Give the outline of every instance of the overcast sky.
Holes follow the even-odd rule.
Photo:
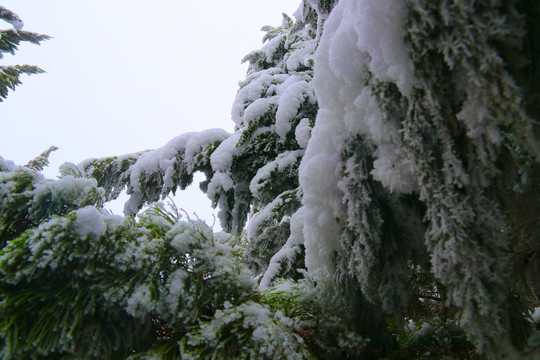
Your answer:
[[[248,52],[260,48],[263,34],[259,29],[264,25],[280,26],[283,12],[292,15],[300,0],[221,0],[189,1],[167,0],[141,1],[137,0],[91,1],[56,0],[2,0],[1,4],[19,15],[25,23],[24,30],[46,34],[55,37],[39,46],[23,44],[15,56],[5,55],[0,64],[5,65],[28,63],[42,67],[48,74],[23,76],[23,83],[0,106],[0,157],[24,164],[50,146],[55,145],[61,149],[52,154],[50,168],[45,172],[48,177],[56,177],[58,165],[66,161],[77,163],[87,158],[117,155],[159,147],[180,133],[218,127],[233,132],[233,123],[230,119],[230,109],[240,81],[244,79],[247,65],[239,62]],[[175,200],[178,206],[211,222],[208,199],[196,190]],[[120,205],[114,205],[113,212],[120,213]],[[8,24],[1,24],[2,28],[9,28]]]

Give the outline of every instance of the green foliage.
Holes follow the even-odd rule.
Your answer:
[[[88,359],[98,358],[117,359],[141,359],[155,357],[166,359],[219,357],[224,358],[273,359],[287,353],[287,358],[312,359],[310,343],[305,343],[302,333],[309,331],[307,321],[319,316],[298,300],[300,296],[281,291],[257,293],[251,274],[243,264],[244,251],[235,238],[228,235],[213,234],[203,222],[184,221],[176,208],[167,209],[158,203],[142,214],[137,222],[104,213],[91,206],[80,207],[76,200],[65,205],[72,210],[64,214],[41,213],[41,221],[8,241],[0,253],[0,294],[0,335],[5,340],[2,357],[25,359],[45,358]],[[19,173],[21,168],[11,165],[11,172]]]
[[[273,313],[266,306],[252,302],[248,302],[237,307],[217,311],[213,319],[209,323],[204,323],[197,332],[190,333],[184,342],[182,350],[186,359],[223,359],[227,358],[242,359],[273,359],[280,357],[291,359],[313,359],[301,336],[290,328],[293,320],[284,316],[281,312]]]
[[[267,204],[266,207],[259,212],[254,214],[250,231],[259,233],[257,239],[251,238],[246,245],[246,249],[248,256],[246,260],[250,267],[257,273],[264,273],[270,263],[271,259],[285,244],[290,234],[290,225],[289,218],[300,206],[300,198],[299,189],[289,191],[285,191],[277,196],[275,200]],[[295,273],[291,278],[297,278],[301,274]],[[295,268],[295,271],[299,269]]]
[[[402,137],[405,146],[404,151],[410,155],[420,173],[418,195],[427,208],[426,244],[432,259],[432,272],[445,289],[444,300],[460,309],[457,315],[469,339],[490,356],[511,356],[513,346],[522,350],[525,334],[518,335],[518,328],[527,329],[522,325],[513,325],[524,321],[523,314],[528,306],[523,302],[514,303],[510,300],[515,290],[514,283],[508,279],[510,264],[516,260],[509,257],[508,248],[520,238],[509,223],[517,223],[506,207],[520,196],[510,189],[517,189],[524,157],[538,158],[539,149],[534,129],[540,113],[528,113],[522,102],[522,93],[511,74],[512,60],[506,63],[500,55],[505,53],[502,48],[513,49],[519,58],[524,35],[523,18],[532,14],[520,14],[517,7],[500,2],[488,9],[482,5],[452,6],[442,7],[426,1],[414,1],[409,20],[407,40],[412,47],[411,56],[421,83],[413,96],[408,98],[407,112],[402,123]],[[505,338],[503,333],[514,333],[522,342]],[[444,250],[451,242],[457,245],[450,253]],[[532,206],[538,201],[533,195],[527,202]],[[424,36],[418,30],[427,29],[432,36]],[[455,47],[456,43],[464,44],[460,51]],[[459,82],[447,81],[453,78],[461,78]],[[488,114],[489,121],[478,114]],[[526,279],[525,274],[521,274],[517,279]],[[508,148],[515,155],[509,157]],[[504,16],[505,22],[498,22]]]
[[[28,42],[37,45],[42,41],[51,39],[50,36],[19,30],[20,31],[10,30],[4,30],[0,32],[0,53],[11,53],[13,56],[18,49],[18,45],[22,42]]]
[[[27,229],[37,226],[52,215],[63,215],[77,208],[89,205],[99,205],[103,203],[103,189],[97,187],[95,180],[87,179],[76,179],[72,177],[67,177],[57,181],[47,180],[38,172],[32,168],[16,166],[12,163],[0,158],[0,206],[2,210],[0,214],[0,248],[8,241],[15,238]],[[29,165],[38,168],[45,166],[48,154],[54,148],[51,148],[29,163]]]
[[[400,349],[391,354],[388,358],[397,360],[444,359],[464,359],[478,360],[485,359],[485,356],[477,354],[475,347],[468,341],[463,331],[456,322],[447,319],[443,321],[437,318],[432,319],[433,324],[426,322],[417,327],[412,323],[408,325],[405,331],[399,329],[394,325],[391,326],[400,343]]]
[[[53,358],[63,356],[67,358],[102,358],[121,359],[134,348],[152,340],[151,327],[127,315],[122,309],[121,303],[106,300],[104,293],[120,282],[124,285],[135,274],[121,274],[108,264],[114,261],[115,243],[110,243],[114,236],[100,238],[91,233],[81,238],[75,230],[77,226],[77,214],[73,212],[63,217],[56,216],[39,227],[28,231],[7,245],[0,253],[0,270],[3,278],[1,283],[2,301],[0,305],[1,322],[0,333],[7,340],[2,354],[6,358]],[[21,277],[23,271],[27,276]]]
[[[175,207],[166,208],[158,203],[140,215],[138,221],[107,214],[75,197],[60,195],[73,193],[87,194],[76,186],[81,182],[91,183],[96,194],[103,194],[103,190],[95,187],[95,181],[66,175],[57,180],[48,180],[34,170],[2,160],[1,177],[8,188],[5,197],[13,197],[14,188],[28,192],[23,202],[29,218],[39,213],[39,220],[11,234],[0,254],[0,335],[4,342],[2,353],[3,358],[34,359],[64,358],[69,359],[151,359],[228,358],[253,359],[282,357],[304,359],[318,358],[313,354],[323,354],[327,337],[315,330],[332,326],[364,346],[360,336],[336,324],[336,319],[322,317],[313,298],[307,296],[303,286],[285,283],[276,288],[258,292],[252,274],[244,265],[245,251],[238,240],[233,236],[214,234],[202,221],[181,221],[181,215]],[[48,207],[42,202],[31,203],[41,188],[56,189],[64,205],[61,211],[39,211]],[[42,155],[32,163],[43,165],[46,154]],[[2,214],[14,204],[3,202]]]
[[[137,153],[119,157],[115,156],[107,158],[97,159],[88,159],[78,166],[71,163],[66,163],[62,164],[60,171],[63,176],[69,175],[77,177],[87,177],[95,179],[99,187],[105,188],[106,194],[106,202],[117,198],[125,187],[129,180],[130,173],[129,168],[135,163],[142,153]]]
[[[59,149],[55,146],[51,146],[51,147],[42,153],[37,157],[29,162],[29,163],[25,165],[26,167],[36,171],[41,171],[50,164],[48,159],[51,153]]]
[[[2,102],[7,96],[9,89],[14,90],[17,85],[22,84],[19,78],[21,74],[27,74],[27,75],[43,73],[44,71],[37,66],[25,65],[17,65],[13,66],[0,66],[0,102]]]
[[[0,5],[0,19],[4,20],[12,24],[15,29],[5,30],[0,30],[0,58],[2,58],[4,53],[9,53],[14,55],[18,47],[21,42],[28,42],[39,45],[41,41],[50,39],[49,36],[20,30],[22,27],[22,20],[14,13]],[[22,82],[19,80],[21,74],[27,74],[27,75],[43,73],[44,71],[37,66],[23,65],[17,65],[13,66],[0,66],[0,103],[7,97],[9,89],[13,89]]]
[[[179,330],[213,314],[226,301],[239,302],[251,294],[252,281],[248,273],[239,269],[235,259],[237,251],[225,243],[223,238],[215,239],[205,224],[178,222],[178,214],[166,211],[160,207],[150,208],[135,225],[116,216],[105,215],[89,206],[62,216],[56,216],[9,242],[0,253],[0,270],[2,274],[0,311],[2,322],[0,332],[6,340],[5,357],[34,358],[36,351],[46,357],[65,356],[77,358],[124,358],[131,353],[148,349],[153,342],[160,344],[156,327]]]

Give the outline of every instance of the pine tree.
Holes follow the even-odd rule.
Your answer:
[[[62,165],[59,180],[47,180],[40,174],[53,147],[23,167],[0,158],[0,332],[3,358],[32,359],[379,359],[495,359],[540,357],[540,258],[538,214],[540,209],[540,164],[538,89],[540,82],[540,34],[537,21],[540,9],[534,0],[504,1],[434,1],[304,0],[292,18],[284,15],[281,27],[265,27],[264,47],[245,56],[250,68],[241,85],[231,112],[236,130],[231,134],[219,129],[180,135],[157,150]],[[200,187],[219,210],[220,225],[228,233],[214,233],[205,223],[183,217],[173,204],[166,206],[160,200],[192,183],[195,171],[207,175]],[[123,218],[106,213],[103,204],[117,197],[125,187],[130,195]],[[2,18],[20,21],[8,13]]]

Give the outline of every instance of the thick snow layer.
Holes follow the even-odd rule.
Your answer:
[[[94,235],[95,237],[99,237],[103,235],[106,231],[107,227],[105,221],[105,216],[98,211],[95,207],[91,206],[86,206],[86,207],[76,210],[76,214],[77,216],[74,222],[74,228],[77,233],[81,238],[85,238],[90,235]]]
[[[246,126],[251,122],[261,117],[268,111],[270,104],[275,103],[277,97],[276,96],[269,98],[260,98],[256,100],[248,106],[246,108],[243,117],[243,122]]]
[[[290,71],[297,71],[300,66],[309,67],[312,60],[313,62],[313,54],[318,43],[314,40],[308,40],[294,45],[299,49],[293,51],[290,55],[286,62],[287,68]]]
[[[239,126],[243,125],[244,120],[243,118],[246,108],[255,101],[261,98],[261,94],[270,94],[275,84],[281,83],[287,79],[289,75],[283,73],[283,70],[278,68],[272,68],[251,74],[247,77],[237,94],[231,111],[232,120]],[[255,112],[255,108],[251,111]]]
[[[227,211],[229,210],[229,206],[227,197],[230,196],[225,192],[232,190],[234,186],[234,183],[231,177],[229,172],[216,171],[208,185],[207,192],[207,196],[214,204],[218,204],[219,206],[218,218],[222,227],[227,229],[227,217],[228,219]]]
[[[400,91],[405,95],[409,94],[414,83],[413,65],[407,54],[407,49],[403,41],[404,33],[403,28],[406,11],[406,3],[398,0],[340,0],[326,21],[322,37],[316,52],[313,84],[320,108],[299,172],[300,184],[304,192],[304,231],[306,258],[306,265],[309,271],[332,273],[332,258],[335,252],[339,252],[339,226],[336,219],[340,217],[343,195],[339,189],[343,164],[341,156],[344,144],[355,134],[365,136],[375,149],[375,166],[372,175],[392,191],[411,192],[416,185],[412,177],[412,168],[399,152],[399,135],[397,126],[381,114],[368,84],[372,75],[380,81],[391,81],[396,83]]]
[[[207,194],[210,199],[215,199],[217,195],[219,195],[222,191],[226,191],[232,189],[234,185],[233,181],[228,173],[220,172],[216,172],[213,176],[208,186]]]
[[[155,150],[144,153],[130,169],[130,185],[132,188],[132,193],[129,199],[124,206],[124,213],[127,216],[138,213],[139,204],[142,198],[143,189],[141,189],[141,181],[153,174],[158,174],[163,177],[163,189],[171,189],[174,185],[173,180],[174,170],[174,165],[177,155],[185,151],[188,142],[195,133],[186,133],[172,139],[164,146]]]
[[[237,306],[226,303],[223,310],[217,310],[212,321],[205,323],[201,326],[201,339],[209,348],[221,346],[222,342],[218,336],[226,331],[231,334],[235,342],[235,335],[240,341],[245,339],[244,331],[250,331],[250,337],[243,349],[244,358],[257,359],[270,359],[285,358],[289,360],[299,360],[308,358],[307,352],[304,350],[302,337],[295,332],[290,330],[295,324],[294,320],[286,316],[279,310],[274,313],[265,305],[249,301]]]
[[[232,163],[233,157],[239,153],[239,149],[237,147],[238,140],[240,139],[241,133],[237,132],[226,139],[220,144],[212,154],[210,158],[210,162],[213,170],[216,171],[225,171],[230,167]]]
[[[303,118],[297,126],[295,130],[295,138],[299,146],[304,149],[306,148],[309,140],[311,136],[312,127],[309,119],[307,118]]]
[[[267,63],[271,63],[273,60],[273,58],[276,51],[280,46],[284,46],[284,44],[286,40],[286,34],[282,34],[275,37],[270,40],[263,46],[261,50],[265,53]]]
[[[194,165],[196,155],[202,151],[205,147],[213,143],[220,142],[228,138],[231,135],[223,129],[215,128],[213,129],[209,129],[196,133],[195,132],[187,142],[184,156],[184,160],[192,169],[193,163]]]
[[[373,165],[372,175],[390,190],[405,193],[409,193],[415,190],[417,186],[415,177],[413,175],[413,165],[411,161],[404,157],[399,145],[401,141],[397,122],[385,118],[380,110],[376,99],[371,94],[371,87],[365,86],[354,102],[355,109],[351,107],[344,119],[345,124],[351,133],[359,133],[367,136],[376,147],[374,153],[375,159]],[[357,121],[361,119],[364,121]]]
[[[368,63],[370,71],[382,81],[395,81],[402,93],[409,95],[415,82],[414,67],[411,59],[409,58],[407,48],[404,43],[405,34],[403,29],[405,20],[408,13],[406,1],[396,0],[349,0],[341,2],[336,6],[343,8],[342,21],[351,25],[357,35],[356,42],[358,49],[369,54],[370,59]]]
[[[170,273],[167,283],[167,287],[169,292],[166,297],[165,302],[167,303],[168,307],[170,313],[175,314],[178,312],[179,299],[183,294],[185,281],[189,276],[187,272],[183,269],[178,269],[171,274]]]
[[[207,145],[224,140],[230,135],[222,129],[209,129],[204,131],[196,133],[191,132],[183,134],[172,139],[165,146],[143,154],[131,168],[131,179],[130,183],[135,191],[140,191],[139,181],[142,174],[149,174],[159,172],[164,172],[164,188],[169,189],[173,187],[172,179],[176,157],[184,153],[184,161],[190,163],[194,161],[195,154],[199,152]]]
[[[164,180],[165,186],[173,184],[167,184],[171,179],[171,170],[168,168],[172,168],[177,154],[184,151],[188,142],[194,133],[185,133],[169,141],[165,146],[143,154],[131,168],[130,184],[135,192],[141,191],[140,184],[141,175],[161,172],[165,172]]]
[[[278,109],[276,115],[276,131],[281,137],[285,137],[287,133],[291,130],[291,121],[295,118],[302,103],[309,97],[311,98],[311,102],[315,102],[311,86],[308,82],[301,80],[286,87],[278,102]],[[291,76],[291,78],[295,78],[295,76]]]
[[[17,30],[22,30],[22,29],[24,26],[24,22],[20,19],[14,19],[8,22]]]
[[[304,20],[304,11],[305,5],[304,7],[304,2],[302,1],[299,6],[295,11],[293,14],[293,18],[294,17],[296,22],[300,22]]]
[[[271,109],[271,105],[277,109],[276,116],[275,130],[280,137],[285,137],[292,127],[300,108],[305,101],[315,104],[316,100],[313,88],[310,83],[311,77],[306,74],[297,74],[293,75],[283,74],[283,70],[274,68],[254,73],[250,75],[239,91],[234,102],[232,112],[232,118],[239,127],[244,127],[264,116]],[[313,48],[307,50],[303,47],[296,51],[305,52],[304,57],[312,54]]]

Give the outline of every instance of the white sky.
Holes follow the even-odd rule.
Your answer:
[[[48,74],[23,76],[22,83],[0,106],[0,156],[23,165],[53,144],[59,147],[50,157],[51,164],[45,175],[55,178],[59,164],[67,161],[78,163],[87,158],[117,155],[159,147],[181,133],[218,127],[233,132],[233,123],[230,119],[230,111],[240,80],[244,80],[247,65],[239,62],[248,52],[260,48],[263,34],[259,29],[265,25],[281,25],[281,12],[293,15],[301,0],[220,0],[192,1],[156,0],[151,2],[139,0],[89,1],[57,0],[2,0],[0,4],[17,13],[25,23],[24,29],[55,37],[39,46],[22,44],[15,56],[5,55],[0,64],[5,65],[26,63],[41,66]],[[212,223],[209,201],[195,185],[175,200],[178,206]],[[122,205],[116,204],[111,206],[115,213],[121,213]]]

